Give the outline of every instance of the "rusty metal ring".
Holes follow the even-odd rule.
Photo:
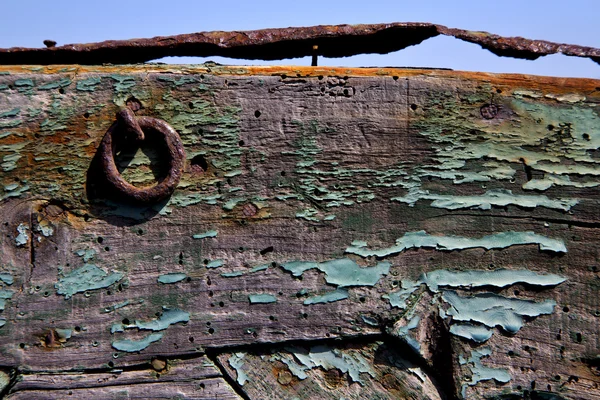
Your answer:
[[[113,123],[107,131],[99,147],[100,159],[106,178],[116,191],[127,199],[145,203],[153,203],[168,197],[175,189],[181,177],[184,168],[185,154],[182,142],[177,132],[167,123],[160,119],[148,117],[136,117],[130,109],[122,109],[117,114],[117,122]],[[118,170],[114,159],[116,148],[116,143],[113,139],[113,135],[117,132],[133,132],[138,140],[144,140],[144,130],[154,130],[160,134],[166,145],[170,159],[168,175],[154,186],[142,188],[135,187],[124,179]]]

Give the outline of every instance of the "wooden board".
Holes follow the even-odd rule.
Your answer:
[[[428,70],[145,65],[117,67],[0,67],[1,246],[0,383],[7,398],[89,397],[194,398],[302,398],[394,398],[538,398],[593,399],[600,396],[598,365],[599,324],[598,205],[600,126],[600,81]],[[95,156],[100,142],[120,107],[140,103],[138,114],[163,119],[180,133],[187,157],[183,177],[172,197],[155,205],[128,203],[111,191]],[[118,149],[117,162],[125,179],[137,185],[152,185],[168,168],[156,142]]]

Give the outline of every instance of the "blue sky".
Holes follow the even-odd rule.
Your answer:
[[[409,0],[383,1],[379,0],[347,1],[306,0],[298,1],[186,1],[128,0],[124,1],[22,0],[0,0],[2,7],[2,22],[0,26],[0,47],[41,47],[44,39],[51,39],[63,44],[164,35],[215,30],[238,30],[326,24],[400,22],[431,22],[464,29],[483,30],[507,36],[521,36],[529,38],[600,47],[600,0],[560,0],[445,1]],[[496,72],[510,72],[571,77],[586,77],[600,79],[600,66],[590,60],[558,55],[544,57],[534,61],[500,58],[477,46],[446,37],[438,37],[399,52],[386,55],[364,55],[339,59],[319,59],[319,65],[442,67],[462,70]],[[269,62],[234,60],[211,57],[210,60],[225,64],[277,64],[310,65],[310,59],[306,58]],[[207,59],[187,58],[164,58],[161,62],[198,63]]]

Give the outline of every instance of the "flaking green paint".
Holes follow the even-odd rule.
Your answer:
[[[513,205],[525,208],[531,208],[542,207],[564,211],[568,211],[579,202],[577,199],[559,199],[553,200],[543,195],[514,195],[511,190],[501,189],[496,189],[490,190],[481,195],[459,196],[432,194],[428,191],[412,189],[406,196],[392,198],[391,200],[405,203],[412,207],[420,200],[433,200],[430,204],[431,207],[453,210],[462,209],[473,209],[488,210],[493,207],[504,207],[509,205]]]
[[[50,90],[63,88],[67,87],[72,83],[71,79],[67,78],[62,78],[62,79],[50,82],[42,85],[38,87],[38,90]]]
[[[471,381],[462,385],[462,397],[467,399],[466,392],[467,386],[473,386],[482,381],[489,380],[494,380],[500,383],[506,383],[510,381],[511,377],[507,370],[488,367],[482,364],[481,359],[491,355],[491,349],[487,347],[471,350],[471,357],[467,360],[461,360],[462,364],[466,364],[472,372]]]
[[[1,280],[4,284],[11,285],[14,283],[14,279],[12,275],[9,273],[0,273],[0,282]]]
[[[6,289],[0,289],[0,311],[4,310],[6,306],[6,300],[7,300],[11,299],[15,291]]]
[[[153,333],[139,340],[129,340],[131,339],[116,340],[112,342],[112,347],[119,351],[128,352],[138,352],[143,350],[149,346],[149,345],[162,339],[165,333],[161,332],[156,332],[158,333]]]
[[[243,367],[245,363],[244,361],[245,353],[237,352],[239,353],[234,353],[228,358],[228,362],[231,367],[236,371],[237,376],[236,380],[239,385],[243,386],[248,380],[248,376],[242,367]]]
[[[252,304],[260,304],[273,303],[277,302],[277,298],[274,296],[270,294],[250,294],[249,296],[248,294],[249,303]]]
[[[168,274],[163,274],[158,276],[157,280],[159,283],[166,284],[170,284],[179,282],[185,279],[188,276],[184,273],[166,273]]]
[[[331,291],[325,293],[325,294],[308,297],[308,298],[304,300],[303,304],[308,305],[326,303],[330,303],[342,300],[347,299],[349,295],[347,289],[342,288],[338,288],[338,289]]]
[[[372,267],[361,267],[351,259],[345,258],[322,262],[315,262],[295,261],[287,262],[281,265],[284,270],[291,272],[293,276],[299,277],[306,271],[312,269],[318,269],[326,274],[325,278],[327,283],[341,287],[360,286],[374,286],[382,276],[388,275],[391,264],[387,262],[381,262]]]
[[[351,246],[346,249],[347,253],[355,254],[364,257],[376,256],[381,258],[404,252],[405,250],[413,248],[433,248],[437,250],[446,251],[461,250],[473,248],[483,248],[488,250],[495,249],[503,249],[516,245],[537,244],[541,250],[550,251],[558,253],[566,253],[567,249],[562,241],[550,238],[530,232],[513,232],[513,231],[498,233],[478,238],[472,238],[453,236],[437,236],[431,235],[422,230],[417,232],[408,232],[402,237],[396,240],[396,245],[390,247],[377,250],[373,250],[369,249],[365,246]]]
[[[76,84],[76,89],[80,91],[89,92],[94,92],[99,84],[101,83],[101,78],[99,77],[91,77],[86,79],[78,81]]]
[[[216,237],[218,234],[219,233],[215,230],[210,230],[205,232],[192,235],[193,239],[197,239],[212,238]]]
[[[85,264],[81,267],[74,270],[67,274],[56,283],[57,294],[65,296],[65,299],[68,299],[77,293],[81,293],[90,290],[105,288],[119,281],[123,278],[123,274],[117,272],[107,273],[102,269],[93,264]]]
[[[188,312],[177,309],[164,309],[162,315],[157,319],[152,320],[147,322],[135,320],[134,326],[141,330],[149,330],[158,331],[166,329],[171,325],[185,322],[189,322],[190,316]]]

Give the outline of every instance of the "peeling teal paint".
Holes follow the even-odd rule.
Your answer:
[[[135,78],[133,76],[121,75],[114,74],[109,77],[115,81],[113,87],[116,92],[124,92],[135,86],[136,84]]]
[[[18,197],[25,192],[30,190],[30,187],[27,185],[20,186],[20,185],[15,183],[15,184],[8,185],[4,187],[4,193],[1,198],[0,196],[0,201],[9,198],[14,197]]]
[[[192,236],[194,240],[195,239],[212,238],[213,238],[217,236],[217,234],[218,234],[216,230],[210,230],[203,233],[195,234]]]
[[[249,380],[247,375],[243,368],[245,363],[244,361],[245,353],[237,352],[239,353],[234,353],[228,358],[228,362],[231,367],[236,371],[237,377],[236,381],[242,386]]]
[[[159,276],[158,276],[157,280],[159,283],[166,284],[170,284],[179,282],[185,279],[188,276],[184,273],[166,273],[168,274],[163,274]]]
[[[14,108],[12,109],[4,112],[0,112],[0,118],[4,118],[15,117],[19,115],[21,110],[19,109],[21,108]]]
[[[304,300],[303,304],[306,305],[326,303],[330,303],[342,300],[347,299],[349,295],[347,289],[339,288],[333,291],[330,291],[324,294],[310,297]]]
[[[18,225],[17,230],[18,234],[16,238],[15,237],[15,242],[18,247],[23,246],[29,242],[29,236],[28,232],[30,227],[26,224],[22,223]]]
[[[106,313],[109,313],[121,308],[125,307],[131,304],[140,304],[144,302],[144,301],[145,300],[141,299],[135,302],[131,302],[130,300],[126,300],[120,303],[111,306],[105,307],[103,311]]]
[[[80,91],[93,92],[95,91],[97,87],[101,82],[101,78],[97,77],[92,77],[90,78],[78,81],[76,85],[76,89]]]
[[[55,331],[58,337],[61,341],[66,341],[71,338],[73,330],[68,328],[62,329],[57,328]]]
[[[292,275],[297,277],[301,275],[306,271],[312,269],[317,269],[325,273],[327,283],[341,287],[358,286],[374,286],[382,276],[388,275],[391,264],[386,262],[381,262],[372,267],[360,267],[355,261],[346,258],[317,263],[315,262],[294,261],[285,263],[281,265],[284,270],[292,273]]]
[[[477,343],[483,343],[490,339],[493,333],[492,329],[482,325],[475,325],[467,323],[464,324],[454,324],[450,326],[450,333],[473,341]]]
[[[280,354],[276,354],[271,357],[271,360],[281,361],[283,363],[287,366],[291,374],[296,377],[300,380],[305,380],[308,376],[306,373],[307,367],[299,364],[293,360],[293,356],[283,353]]]
[[[6,304],[6,300],[7,300],[11,299],[14,293],[14,290],[0,289],[0,311],[4,311]]]
[[[375,372],[368,361],[357,352],[343,352],[324,345],[311,347],[309,351],[298,348],[290,348],[288,349],[294,356],[305,368],[303,372],[311,369],[322,368],[326,370],[337,369],[343,373],[347,373],[352,381],[364,386],[364,383],[360,376],[361,373],[369,374],[372,378],[376,377]]]
[[[158,331],[166,329],[171,325],[182,322],[189,322],[190,316],[188,312],[183,311],[179,309],[164,309],[162,315],[157,319],[146,322],[135,320],[134,326],[141,330],[149,330]]]
[[[277,298],[274,296],[270,294],[249,294],[248,297],[250,304],[258,304],[273,303],[277,302]]]
[[[483,293],[467,297],[461,297],[456,292],[450,291],[444,291],[442,297],[451,307],[446,311],[447,315],[451,316],[453,321],[470,322],[474,322],[482,324],[490,328],[499,326],[506,332],[514,334],[522,328],[524,321],[523,317],[536,317],[542,315],[548,315],[553,313],[556,302],[551,300],[547,300],[539,303],[533,301],[508,298],[491,293]]]
[[[17,92],[30,94],[34,85],[34,83],[32,79],[18,79],[14,81],[14,85],[17,89]]]
[[[417,328],[420,321],[420,318],[417,314],[410,319],[406,325],[399,328],[396,333],[399,337],[403,338],[407,344],[411,346],[416,352],[420,352],[421,348],[420,344],[410,333],[410,331]]]
[[[62,78],[62,79],[55,81],[47,83],[38,87],[38,90],[50,90],[62,88],[69,86],[72,82],[71,79],[67,78]]]
[[[430,290],[437,292],[439,287],[468,288],[491,286],[500,288],[510,286],[519,283],[537,286],[556,286],[566,281],[566,278],[553,274],[540,274],[527,270],[518,270],[498,269],[500,270],[489,271],[485,270],[481,271],[457,271],[437,270],[425,273],[420,277],[419,282],[427,284]]]
[[[131,340],[127,339],[121,340],[117,340],[112,342],[112,347],[119,351],[130,352],[138,352],[143,350],[153,343],[161,340],[164,334],[162,331],[157,333],[153,333],[139,340]]]
[[[513,205],[525,208],[531,208],[542,207],[564,211],[568,211],[579,202],[577,199],[561,199],[551,200],[547,196],[539,195],[514,195],[511,190],[501,189],[488,190],[484,195],[459,196],[432,194],[428,191],[420,190],[410,190],[406,196],[392,198],[391,200],[405,203],[412,207],[420,200],[433,200],[430,205],[435,208],[442,208],[451,210],[464,209],[471,209],[490,210],[492,206],[501,207]]]
[[[105,288],[117,282],[123,278],[122,273],[114,272],[109,274],[100,268],[93,264],[84,264],[83,266],[70,272],[62,278],[54,285],[57,290],[57,294],[65,296],[65,299],[69,299],[74,294],[96,289]]]
[[[471,381],[462,385],[462,394],[463,398],[466,398],[466,390],[467,386],[473,386],[482,381],[489,380],[494,380],[500,383],[506,383],[510,381],[511,377],[507,370],[487,367],[482,364],[481,359],[490,355],[492,350],[488,347],[471,350],[471,357],[467,360],[462,359],[462,364],[468,365],[472,373]]]
[[[77,256],[82,257],[83,261],[86,263],[94,259],[96,255],[96,251],[93,249],[80,249],[74,252]]]
[[[238,277],[244,275],[244,272],[242,271],[233,271],[235,272],[223,273],[219,274],[223,277],[227,278]]]
[[[8,285],[12,285],[14,283],[14,279],[12,275],[8,273],[0,273],[0,281]]]
[[[223,260],[219,259],[218,260],[214,260],[210,261],[206,264],[206,268],[217,268],[223,266],[224,264]]]
[[[506,232],[498,233],[479,238],[472,238],[453,236],[437,236],[431,235],[422,230],[417,232],[408,232],[403,237],[396,240],[396,245],[391,247],[378,250],[373,250],[369,249],[365,246],[358,246],[352,245],[346,249],[347,253],[355,254],[364,257],[376,256],[381,258],[400,253],[408,249],[415,248],[433,248],[437,250],[446,251],[461,250],[473,248],[483,248],[488,250],[495,249],[503,249],[516,245],[535,244],[539,245],[540,250],[550,251],[558,253],[566,253],[567,249],[562,241],[550,238],[530,232]]]

